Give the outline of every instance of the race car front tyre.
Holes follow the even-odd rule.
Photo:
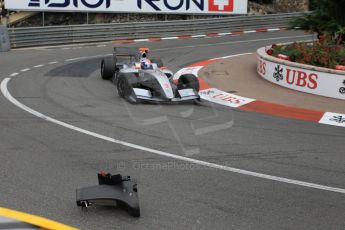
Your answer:
[[[122,98],[126,99],[129,102],[134,104],[139,102],[138,101],[133,91],[132,87],[129,83],[128,77],[131,77],[129,76],[122,76],[124,75],[120,76],[117,82],[117,87],[118,95]]]
[[[128,79],[124,77],[122,77],[118,79],[117,85],[118,95],[122,98],[128,97],[130,93],[128,89],[129,86]]]
[[[113,84],[117,85],[119,74],[119,69],[116,69],[114,73],[112,78],[111,79],[113,83]]]
[[[103,59],[101,63],[101,76],[103,80],[108,80],[112,79],[113,76],[115,72],[115,63],[113,57],[107,57]]]
[[[177,86],[179,90],[184,89],[193,89],[198,93],[200,88],[198,79],[192,74],[184,74],[179,78]]]

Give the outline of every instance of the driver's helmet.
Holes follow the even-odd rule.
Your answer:
[[[149,69],[153,69],[153,67],[151,63],[148,59],[142,59],[140,63],[141,65],[141,69],[145,70]]]

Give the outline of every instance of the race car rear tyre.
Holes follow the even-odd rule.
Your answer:
[[[191,88],[195,90],[198,93],[200,88],[198,79],[192,74],[186,74],[184,75],[183,75],[179,78],[177,86],[179,90],[183,89],[187,89]]]
[[[113,57],[107,57],[103,59],[101,63],[101,76],[103,80],[108,80],[112,79],[113,76],[115,72],[115,63]]]
[[[164,64],[162,60],[157,58],[153,58],[152,57],[151,62],[157,64],[157,67],[160,68],[164,66]]]

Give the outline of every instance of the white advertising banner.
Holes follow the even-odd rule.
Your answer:
[[[148,13],[161,13],[184,14],[247,14],[247,8],[248,0],[5,0],[5,7],[10,10],[42,11],[69,11],[76,12],[74,11],[89,12],[125,12]]]
[[[320,123],[331,125],[345,127],[345,114],[341,114],[337,113],[326,112],[322,118],[319,122]]]
[[[341,99],[345,100],[345,75],[340,75],[322,72],[287,66],[287,65],[280,64],[265,60],[258,56],[257,70],[261,77],[275,84],[281,85],[281,86],[295,90],[313,94],[318,95]]]
[[[232,94],[225,92],[215,88],[211,88],[199,91],[199,96],[200,94],[201,99],[209,101],[215,103],[235,108],[237,108],[249,103],[250,103],[256,100],[255,99],[247,98]]]

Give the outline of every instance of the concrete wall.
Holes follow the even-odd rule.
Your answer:
[[[318,67],[279,59],[269,55],[266,52],[266,46],[257,51],[258,60],[257,65],[257,70],[259,75],[272,83],[294,90],[312,94],[345,100],[345,72],[331,69]]]
[[[284,12],[284,10],[293,11],[307,11],[309,7],[309,0],[275,0],[274,7],[275,9],[276,7],[277,11]]]
[[[271,13],[275,13],[284,12],[282,13],[289,12],[299,12],[308,11],[309,7],[309,0],[275,0],[273,4],[258,4],[254,2],[249,2],[249,14],[252,15],[258,15]]]

